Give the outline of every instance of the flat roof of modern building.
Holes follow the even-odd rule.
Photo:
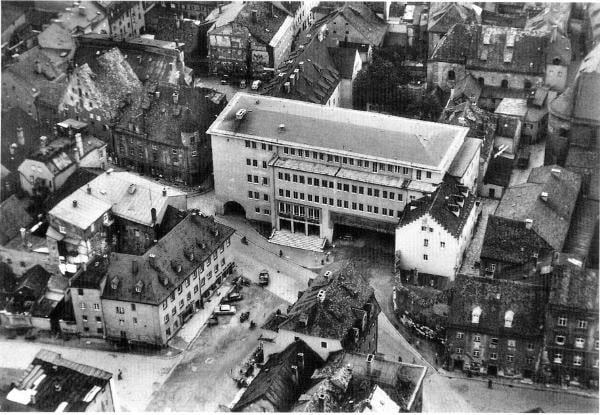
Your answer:
[[[286,145],[293,145],[313,149],[358,155],[425,168],[444,170],[449,166],[461,146],[468,131],[465,127],[429,122],[369,112],[332,107],[275,97],[250,95],[246,93],[237,93],[207,131],[211,135],[237,136],[243,139],[254,139]],[[236,113],[241,109],[247,109],[246,113],[242,120],[236,119]]]

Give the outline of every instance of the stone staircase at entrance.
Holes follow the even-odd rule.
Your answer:
[[[290,232],[283,230],[275,230],[269,239],[269,242],[279,245],[313,251],[316,252],[323,252],[324,247],[326,242],[326,238],[320,238],[316,236],[307,236],[303,234]]]

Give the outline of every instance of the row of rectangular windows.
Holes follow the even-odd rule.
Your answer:
[[[385,199],[396,200],[396,193],[391,191],[382,190],[375,188],[367,187],[367,196],[377,197],[381,197]],[[348,192],[355,194],[365,194],[365,187],[337,182],[337,190]],[[306,180],[306,184],[315,186],[319,186],[334,189],[334,181],[330,180],[307,177]],[[279,172],[278,177],[280,180],[296,182],[296,183],[305,184],[305,177],[306,176]],[[397,201],[403,201],[403,196],[401,193],[397,193]],[[411,196],[411,200],[416,197]]]
[[[248,191],[248,198],[250,199],[261,200],[260,193],[255,191]],[[262,198],[263,198],[264,201],[269,201],[269,195],[265,193]]]
[[[247,177],[247,181],[250,183],[258,184],[262,182],[262,185],[267,186],[268,186],[268,178],[266,177],[259,177],[258,175],[254,175],[248,174]]]
[[[308,194],[306,200],[310,202],[321,203],[324,205],[336,206],[342,208],[361,211],[365,211],[365,207],[364,203],[350,202],[346,200],[337,199],[337,201],[332,198],[322,197],[315,195]],[[305,200],[305,194],[301,192],[279,189],[279,196],[299,200]],[[380,207],[366,204],[366,211],[369,213],[379,214]],[[381,208],[382,215],[393,217],[395,213],[394,209]],[[402,210],[398,210],[396,215],[400,218],[402,214]]]
[[[412,169],[406,167],[382,163],[372,162],[365,160],[348,157],[329,154],[319,152],[293,148],[294,147],[283,147],[284,154],[294,155],[298,155],[299,157],[312,158],[316,160],[346,164],[347,165],[360,167],[366,169],[371,168],[374,173],[379,171],[393,173],[401,173],[404,175],[410,175]],[[257,149],[257,142],[250,140],[245,140],[245,147],[250,148]],[[261,142],[261,149],[264,150],[273,151],[273,146]],[[415,170],[417,180],[421,180],[422,174],[422,170]],[[433,174],[429,171],[426,171],[426,178],[431,178]]]

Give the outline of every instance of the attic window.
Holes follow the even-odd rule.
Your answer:
[[[112,279],[111,284],[111,289],[115,290],[119,287],[118,286],[119,281],[117,277],[116,277]]]
[[[135,291],[138,293],[141,293],[144,285],[142,281],[138,281],[135,287]]]
[[[472,323],[475,324],[479,324],[479,320],[482,312],[481,308],[478,306],[474,308],[472,312]]]
[[[504,322],[504,327],[509,328],[511,328],[513,323],[514,313],[514,312],[509,310],[505,313]]]

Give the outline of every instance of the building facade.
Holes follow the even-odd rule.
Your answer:
[[[561,254],[555,262],[549,289],[549,299],[546,311],[545,326],[545,352],[546,356],[544,368],[545,381],[550,381],[562,384],[580,384],[589,387],[598,387],[599,351],[598,322],[598,270],[586,269],[578,259],[572,256]]]
[[[543,328],[545,295],[542,287],[517,281],[511,281],[459,275],[455,282],[454,292],[450,307],[449,321],[447,331],[447,363],[450,368],[492,375],[505,375],[510,376],[521,375],[525,378],[533,379],[540,365],[543,346]]]
[[[104,318],[102,313],[101,300],[101,294],[104,288],[106,281],[106,272],[108,268],[108,258],[100,257],[91,263],[85,268],[80,268],[76,274],[71,278],[68,293],[70,296],[75,319],[75,332],[84,337],[104,337]]]
[[[186,217],[155,245],[142,256],[123,254],[113,254],[110,258],[110,265],[106,275],[106,284],[101,296],[106,338],[111,342],[141,343],[164,347],[167,343],[202,304],[204,299],[212,294],[222,283],[225,277],[230,274],[233,264],[230,238],[235,230],[214,222],[213,218],[193,214]]]
[[[272,223],[272,228],[332,239],[335,223],[392,233],[407,203],[435,190],[442,179],[463,143],[468,128],[411,120],[372,113],[323,106],[264,96],[257,100],[254,96],[238,93],[208,130],[212,140],[215,187],[220,213],[240,206],[248,219]],[[365,140],[370,140],[372,145],[364,147]]]

